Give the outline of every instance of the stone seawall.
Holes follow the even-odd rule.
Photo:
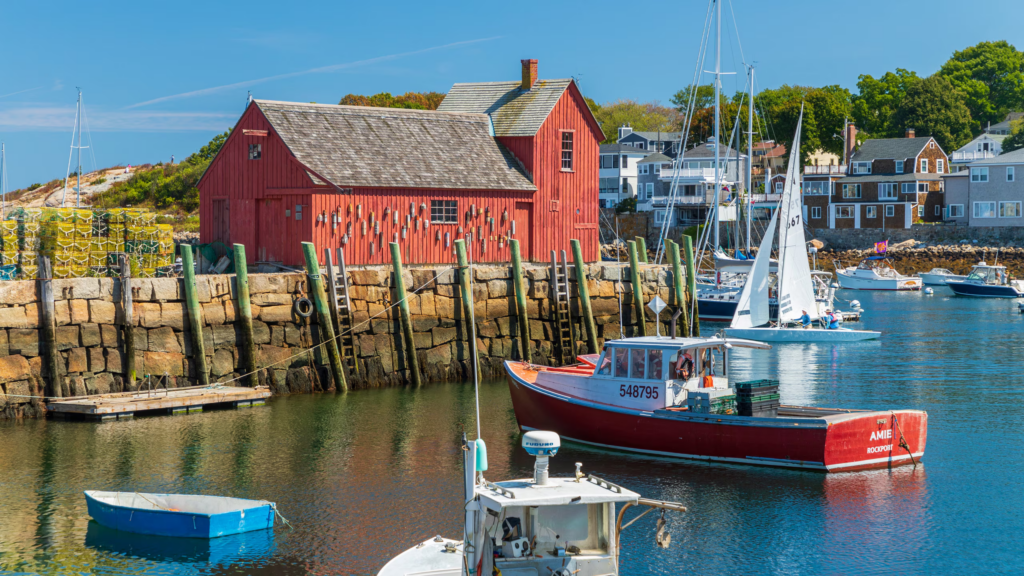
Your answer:
[[[929,225],[915,224],[909,229],[892,229],[888,230],[872,229],[811,229],[809,237],[823,241],[827,248],[838,251],[871,249],[876,242],[888,239],[891,244],[901,243],[911,239],[928,244],[958,244],[963,241],[981,246],[1000,247],[1014,247],[1024,246],[1024,227],[974,227],[950,225]]]
[[[125,375],[124,316],[119,279],[69,279],[54,280],[57,363],[61,372],[62,397],[126,391],[131,388]],[[295,314],[294,301],[307,296],[308,284],[305,273],[250,274],[250,288],[259,380],[276,394],[333,390],[334,383],[319,350],[304,352],[321,342],[315,315],[306,319]],[[157,386],[180,387],[198,384],[182,279],[132,279],[133,331],[136,347],[136,388],[147,386],[147,374]],[[406,268],[405,274],[417,358],[425,381],[458,381],[470,375],[468,332],[454,268]],[[360,373],[347,376],[350,389],[411,383],[411,374],[401,335],[391,267],[369,267],[348,270],[354,327],[352,333]],[[0,417],[38,416],[43,413],[42,397],[45,347],[41,339],[41,310],[37,281],[0,281]],[[474,267],[474,296],[480,370],[483,377],[501,377],[503,360],[520,358],[520,338],[510,266]],[[203,340],[210,380],[224,382],[240,377],[238,342],[242,342],[233,275],[197,276],[198,293],[203,317]],[[627,337],[636,329],[627,265],[589,265],[588,282],[599,343],[621,335],[617,282],[622,276],[621,309]],[[532,360],[539,364],[556,364],[548,266],[524,266]],[[667,266],[642,265],[645,302],[656,294],[671,304],[672,275]],[[579,351],[587,351],[574,281],[572,313]],[[653,314],[645,308],[649,333],[654,333]],[[663,312],[661,320],[667,324],[670,315]]]

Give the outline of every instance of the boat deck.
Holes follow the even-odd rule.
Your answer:
[[[130,418],[137,414],[183,414],[199,412],[208,407],[249,407],[263,405],[271,393],[267,387],[196,387],[190,388],[118,393],[49,400],[46,411],[57,417],[79,417],[102,420]]]

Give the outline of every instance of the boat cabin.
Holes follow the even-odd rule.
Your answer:
[[[973,267],[965,280],[981,283],[988,285],[1006,285],[1008,282],[1008,277],[1005,266],[1000,266],[996,265],[990,266],[983,261]]]
[[[539,485],[530,479],[501,482],[477,486],[476,495],[485,512],[484,530],[494,538],[495,567],[504,575],[593,574],[617,574],[615,504],[637,504],[640,495],[591,476],[578,478],[550,478],[547,484]]]
[[[665,336],[618,339],[606,342],[600,355],[579,368],[551,369],[537,373],[537,383],[554,390],[592,401],[648,410],[653,410],[680,406],[686,401],[686,390],[711,388],[728,389],[729,350],[735,347],[759,349],[771,349],[770,345],[754,341],[729,338],[674,338]]]

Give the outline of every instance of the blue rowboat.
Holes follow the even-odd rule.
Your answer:
[[[214,496],[95,491],[84,491],[89,515],[103,526],[129,532],[162,536],[192,538],[212,538],[251,531],[272,528],[276,508],[273,502]]]

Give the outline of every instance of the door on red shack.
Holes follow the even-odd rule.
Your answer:
[[[284,225],[286,219],[284,205],[282,198],[266,198],[258,201],[257,260],[265,262],[282,262],[284,254],[282,250],[284,235]]]
[[[304,263],[304,257],[302,251],[301,242],[312,240],[313,216],[311,212],[311,197],[306,195],[285,196],[284,202],[285,214],[284,229],[280,241],[284,245],[281,249],[284,255],[282,259],[285,265],[301,267]]]
[[[521,257],[527,261],[533,260],[533,255],[531,251],[531,244],[530,240],[532,235],[531,214],[532,204],[527,202],[515,202],[513,221],[515,228],[512,238],[517,239],[519,243]]]

